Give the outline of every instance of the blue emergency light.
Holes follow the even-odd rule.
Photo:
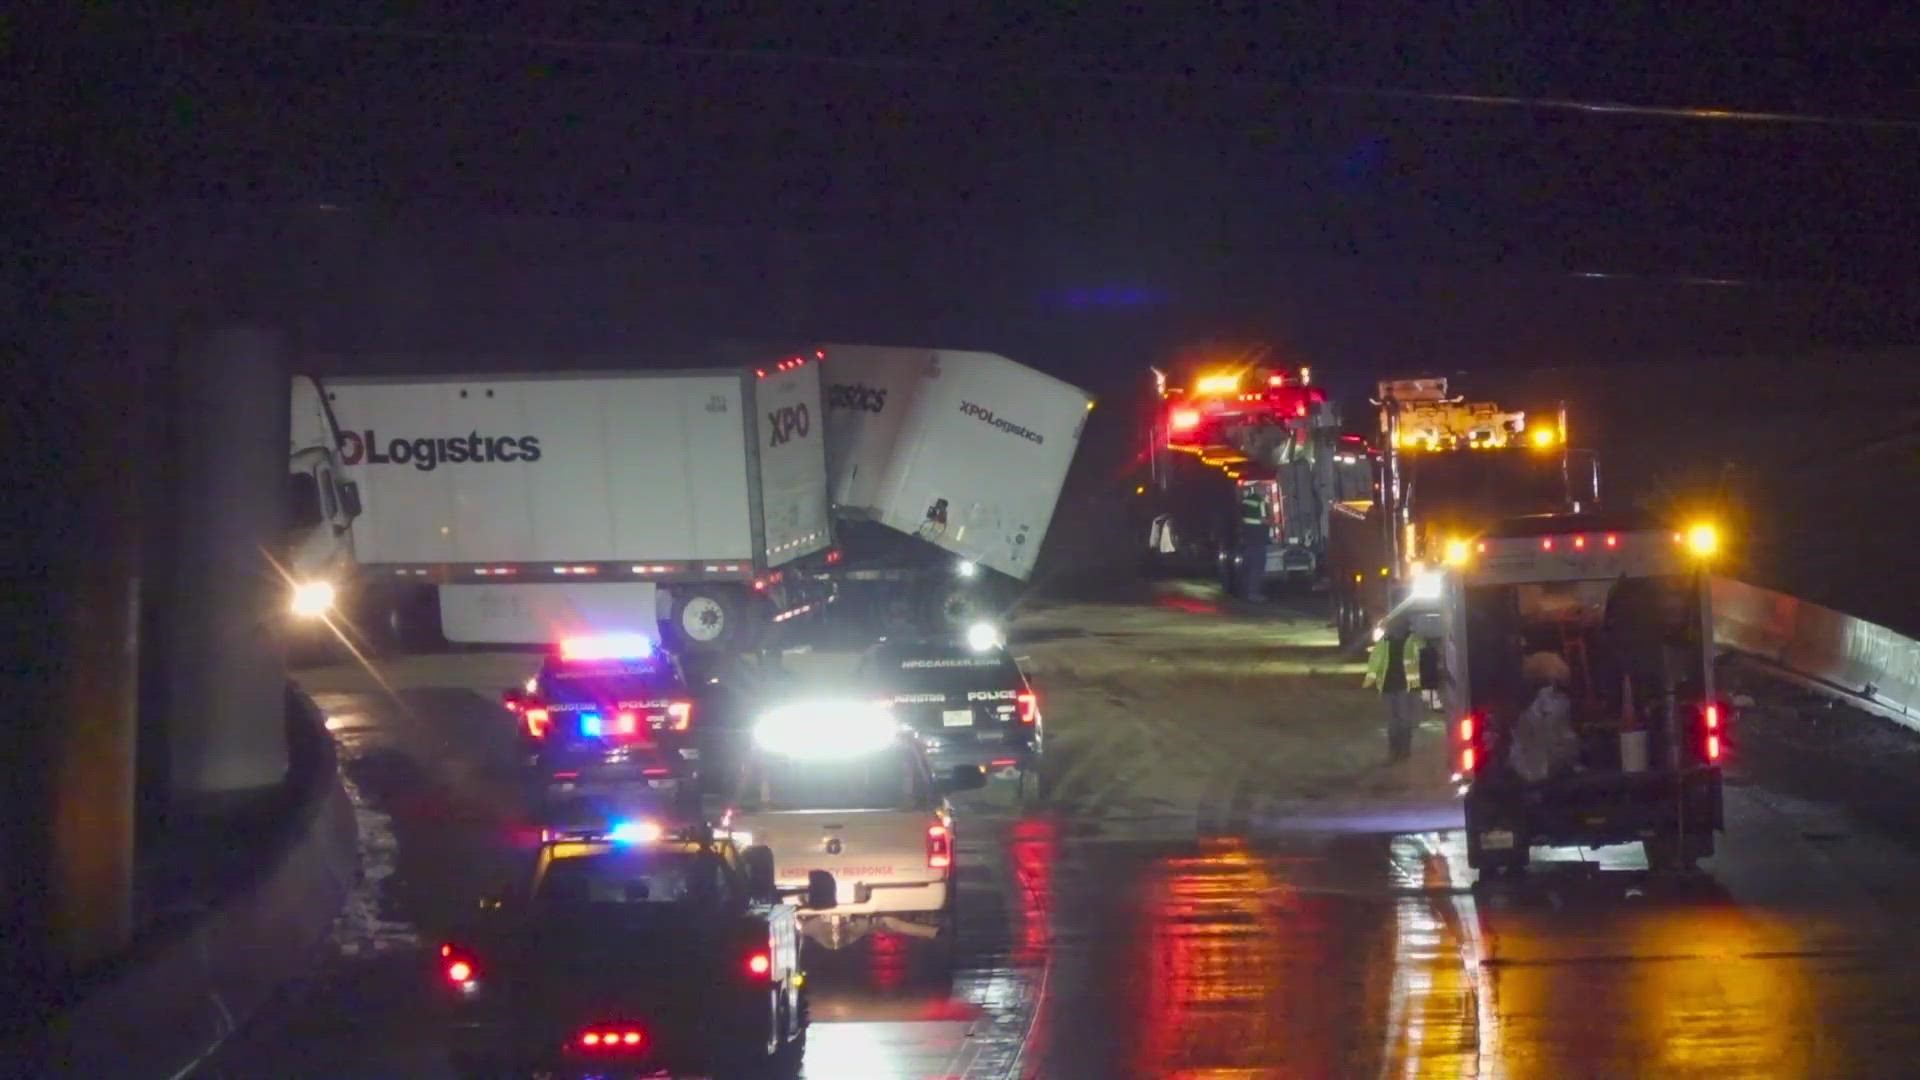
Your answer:
[[[624,844],[657,842],[663,837],[664,831],[661,825],[652,821],[621,821],[613,825],[607,835],[612,842]]]
[[[582,712],[580,716],[580,732],[583,737],[601,737],[603,729],[602,716],[597,712]]]

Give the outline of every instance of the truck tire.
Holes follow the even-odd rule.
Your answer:
[[[732,654],[750,649],[755,638],[751,607],[739,590],[709,586],[696,586],[688,588],[673,588],[669,620],[661,625],[662,640],[674,651],[699,655]]]
[[[1698,872],[1697,862],[1711,852],[1711,836],[1663,834],[1642,840],[1642,845],[1649,871],[1657,875],[1689,875]]]
[[[358,627],[374,655],[390,656],[433,651],[446,645],[441,629],[437,587],[399,586],[374,590],[370,594]]]
[[[963,631],[969,624],[987,616],[987,607],[970,587],[956,583],[948,583],[931,590],[923,618],[923,626],[929,633],[940,634]]]

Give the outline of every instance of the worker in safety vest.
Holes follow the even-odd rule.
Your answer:
[[[1410,757],[1413,732],[1418,715],[1419,691],[1423,689],[1420,658],[1427,647],[1423,639],[1414,633],[1405,615],[1393,615],[1387,622],[1384,633],[1371,650],[1363,686],[1379,689],[1387,707],[1387,737],[1390,763],[1402,762]]]
[[[1236,554],[1239,560],[1238,572],[1234,582],[1234,589],[1241,599],[1256,602],[1262,601],[1269,539],[1269,529],[1266,517],[1266,504],[1260,495],[1250,491],[1242,496],[1240,518],[1236,534]]]

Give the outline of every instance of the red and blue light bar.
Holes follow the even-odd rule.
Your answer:
[[[635,633],[612,633],[614,634],[580,636],[563,639],[560,643],[560,656],[563,661],[646,660],[654,655],[655,646],[653,641],[644,635]]]

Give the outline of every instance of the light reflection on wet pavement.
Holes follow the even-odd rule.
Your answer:
[[[1185,760],[1178,753],[1199,734],[1175,717],[1157,720],[1140,749],[1109,760],[1059,816],[1016,814],[1002,793],[962,803],[960,937],[954,968],[944,971],[922,944],[881,936],[838,954],[808,957],[815,1015],[803,1073],[810,1080],[913,1078],[1339,1077],[1904,1076],[1920,1040],[1920,996],[1915,990],[1920,922],[1907,913],[1920,862],[1906,845],[1847,833],[1830,807],[1800,806],[1754,781],[1728,787],[1728,830],[1705,878],[1690,884],[1650,880],[1636,850],[1541,851],[1525,880],[1476,890],[1456,828],[1457,804],[1404,786],[1368,789],[1377,773],[1328,788],[1342,799],[1277,790],[1240,743]],[[204,1076],[401,1077],[447,1075],[441,1028],[420,987],[415,952],[522,851],[509,771],[500,767],[499,712],[491,696],[453,686],[505,684],[508,660],[446,657],[421,662],[398,699],[358,687],[323,695],[355,787],[371,877],[339,929],[349,948],[280,1011],[241,1035]],[[1309,701],[1325,680],[1309,657],[1261,688],[1294,686]],[[1139,657],[1165,649],[1150,620],[1197,616],[1125,609],[1143,628]],[[1123,714],[1117,704],[1086,725],[1109,742]],[[1168,784],[1134,793],[1177,764],[1196,797]]]

